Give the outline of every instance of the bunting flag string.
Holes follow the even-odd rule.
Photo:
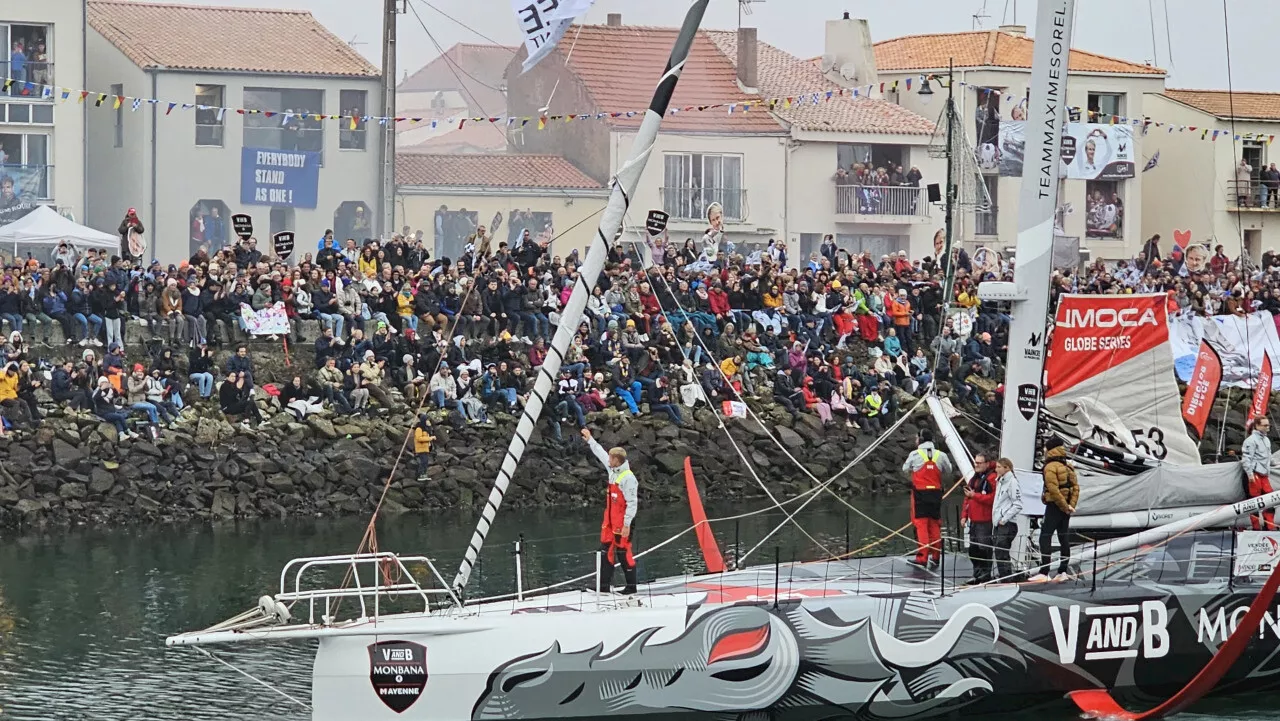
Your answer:
[[[322,122],[331,119],[354,131],[371,122],[384,126],[392,123],[427,124],[433,129],[441,126],[463,128],[469,123],[526,127],[533,122],[540,131],[555,123],[568,124],[576,120],[634,118],[646,111],[581,112],[552,115],[471,117],[457,116],[447,118],[328,114],[300,114],[284,111],[223,107],[80,90],[5,77],[2,84],[5,92],[17,92],[26,97],[39,97],[67,102],[73,95],[80,104],[92,97],[96,108],[110,100],[113,110],[119,110],[126,101],[135,112],[144,104],[164,107],[166,117],[176,110],[213,110],[221,122],[228,111],[242,116],[261,115],[266,118],[281,116],[281,126],[297,117]],[[759,107],[772,111],[807,105],[818,105],[840,97],[875,98],[877,94],[898,93],[902,87],[908,92],[918,92],[926,82],[943,80],[945,76],[921,74],[894,81],[855,87],[799,92],[775,97],[702,104],[668,109],[669,115],[691,112],[723,111],[728,114],[745,113]],[[1163,128],[1168,133],[1200,133],[1199,139],[1214,142],[1221,136],[1232,136],[1236,139],[1273,143],[1276,135],[1267,133],[1242,133],[1234,135],[1227,131],[1157,121],[1147,117],[1135,118],[1069,106],[1070,116],[1087,118],[1088,122],[1131,125],[1140,128],[1144,136],[1153,128]],[[952,80],[957,86],[982,89],[1009,101],[1025,102],[1025,97],[961,80]]]

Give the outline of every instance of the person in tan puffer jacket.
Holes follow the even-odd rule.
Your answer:
[[[1042,471],[1043,483],[1042,501],[1046,504],[1040,535],[1041,563],[1039,574],[1030,580],[1035,581],[1049,581],[1048,575],[1051,558],[1051,545],[1054,534],[1057,534],[1061,557],[1057,574],[1053,581],[1063,581],[1071,579],[1068,572],[1070,558],[1069,533],[1069,522],[1079,498],[1080,490],[1075,470],[1067,463],[1067,453],[1063,440],[1055,436],[1046,443],[1045,463]]]

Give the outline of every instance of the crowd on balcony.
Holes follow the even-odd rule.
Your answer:
[[[837,212],[843,214],[882,215],[915,215],[923,205],[918,197],[922,173],[914,165],[904,172],[903,165],[892,163],[878,165],[855,162],[848,168],[838,166],[833,179],[837,188]]]

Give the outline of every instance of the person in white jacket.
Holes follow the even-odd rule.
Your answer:
[[[1007,458],[999,458],[996,464],[996,470],[998,477],[992,509],[993,538],[994,554],[997,569],[996,580],[1008,582],[1013,573],[1010,550],[1018,530],[1017,519],[1022,511],[1021,490],[1013,469],[1013,462]]]
[[[638,480],[630,468],[625,449],[616,447],[606,451],[592,436],[590,430],[583,428],[581,433],[592,453],[608,471],[608,481],[604,513],[601,530],[601,550],[603,557],[600,566],[600,589],[606,591],[610,589],[614,564],[621,564],[624,572],[625,584],[622,594],[636,593],[637,578],[634,551],[634,524],[638,506]]]

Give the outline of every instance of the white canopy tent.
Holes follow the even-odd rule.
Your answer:
[[[20,257],[20,247],[24,253],[41,251],[47,255],[62,241],[67,241],[80,250],[94,248],[111,250],[119,248],[120,240],[118,236],[86,227],[64,217],[48,206],[40,206],[23,217],[0,228],[0,248],[7,251],[11,249],[14,257]]]

